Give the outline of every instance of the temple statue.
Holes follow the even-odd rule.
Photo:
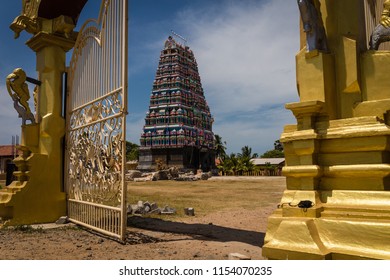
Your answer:
[[[23,0],[22,8],[22,12],[12,23],[10,27],[15,33],[15,38],[18,38],[23,30],[26,30],[28,33],[35,34],[39,31],[38,12],[39,7],[41,0]]]
[[[308,53],[314,50],[320,50],[326,52],[328,51],[327,41],[324,27],[323,26],[321,15],[314,2],[316,0],[297,0],[300,12],[304,30],[306,34],[306,48]]]
[[[9,94],[14,102],[14,107],[19,114],[19,117],[21,117],[24,125],[26,124],[26,120],[30,120],[32,124],[35,123],[34,115],[32,113],[28,103],[30,96],[28,88],[26,81],[26,73],[20,68],[16,68],[12,73],[7,76],[6,81],[6,86]]]
[[[390,0],[385,0],[384,4],[383,5],[383,11],[381,17],[380,22],[375,28],[371,36],[370,41],[370,49],[373,50],[378,50],[379,47],[381,43],[385,42],[390,41]]]

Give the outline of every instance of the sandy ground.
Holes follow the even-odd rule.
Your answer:
[[[268,207],[251,210],[238,209],[215,212],[201,217],[185,217],[174,222],[153,218],[134,216],[130,216],[128,220],[128,234],[126,244],[124,245],[93,232],[87,231],[71,224],[56,229],[0,229],[0,259],[13,260],[17,259],[70,260],[104,260],[113,259],[118,260],[122,259],[139,260],[168,260],[172,259],[187,260],[226,260],[230,253],[238,253],[253,259],[262,259],[262,247],[266,230],[267,218],[274,210],[277,205],[273,205]],[[278,195],[282,196],[282,189]]]

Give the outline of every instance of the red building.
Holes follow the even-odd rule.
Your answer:
[[[160,160],[167,166],[174,166],[184,169],[200,169],[207,171],[215,167],[214,136],[212,129],[213,119],[206,101],[201,83],[196,60],[191,49],[178,43],[170,36],[165,42],[160,58],[150,98],[150,106],[146,114],[145,123],[140,141],[140,155],[138,168],[142,170],[150,170],[155,168],[156,160]]]
[[[2,174],[6,172],[6,167],[8,163],[12,163],[13,159],[17,156],[17,153],[15,145],[1,145],[0,148],[0,174]]]

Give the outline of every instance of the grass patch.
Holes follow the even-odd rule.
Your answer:
[[[231,209],[241,209],[252,210],[258,208],[279,204],[282,193],[285,189],[285,179],[279,177],[271,180],[268,178],[263,180],[259,179],[249,180],[224,180],[212,181],[214,180],[187,182],[167,181],[137,182],[128,182],[128,194],[127,201],[131,204],[136,204],[139,200],[143,201],[156,202],[160,208],[167,205],[177,210],[177,215],[173,216],[158,216],[160,217],[169,220],[184,216],[184,207],[193,207],[197,216],[205,215],[210,212],[221,211]]]

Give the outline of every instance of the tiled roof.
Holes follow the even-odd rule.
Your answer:
[[[0,156],[13,156],[14,152],[13,154],[14,149],[12,145],[0,145]]]

